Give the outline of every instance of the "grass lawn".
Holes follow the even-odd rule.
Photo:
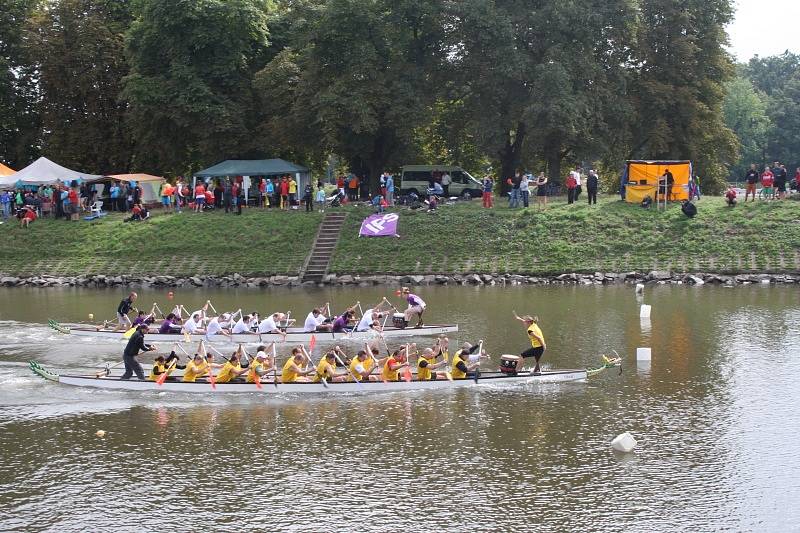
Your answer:
[[[698,217],[688,220],[675,203],[665,211],[647,210],[608,197],[592,208],[583,202],[569,206],[559,198],[542,213],[533,208],[509,210],[503,200],[492,210],[481,209],[479,200],[440,208],[435,214],[398,208],[400,238],[357,238],[360,221],[373,211],[364,207],[346,207],[347,216],[341,238],[332,260],[331,271],[340,274],[491,273],[550,274],[569,272],[612,272],[660,270],[721,272],[800,271],[800,201],[742,203],[730,210],[719,197],[698,201]],[[12,221],[1,226],[0,273],[15,275],[139,274],[188,276],[196,274],[297,275],[308,253],[322,217],[321,213],[283,212],[250,208],[241,216],[212,213],[162,214],[158,208],[149,222],[123,223],[121,215],[112,214],[95,221],[70,222],[40,218],[26,231]]]
[[[795,200],[741,204],[729,209],[722,198],[716,197],[698,201],[698,216],[691,220],[681,213],[679,204],[670,205],[665,211],[647,210],[608,197],[592,208],[583,202],[569,206],[562,198],[552,202],[544,212],[537,212],[534,208],[509,210],[505,201],[497,201],[494,210],[481,209],[479,201],[440,208],[436,213],[402,211],[399,226],[400,238],[357,238],[360,221],[370,210],[364,209],[349,216],[330,270],[337,273],[500,273],[551,274],[567,272],[621,272],[635,270],[713,271],[718,272],[767,271],[800,271],[800,202]]]
[[[297,274],[309,252],[321,218],[319,213],[308,215],[300,211],[263,213],[260,209],[247,209],[241,217],[222,212],[163,214],[160,209],[154,209],[152,218],[144,222],[122,222],[122,215],[113,213],[94,221],[70,222],[49,218],[38,219],[29,229],[22,229],[12,221],[0,227],[3,243],[0,249],[0,272],[16,275],[48,274],[57,275],[106,274],[170,275],[181,276],[200,274]]]

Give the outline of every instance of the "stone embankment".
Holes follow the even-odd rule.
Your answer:
[[[248,288],[271,287],[357,286],[362,287],[378,285],[394,286],[407,285],[557,285],[562,284],[585,285],[598,285],[624,283],[681,284],[699,285],[704,284],[734,285],[758,283],[778,283],[783,284],[800,283],[800,274],[755,274],[675,273],[667,271],[608,273],[567,273],[549,276],[532,276],[512,274],[422,275],[392,275],[366,276],[329,274],[320,282],[302,282],[298,276],[244,276],[237,274],[229,276],[211,276],[199,275],[185,278],[169,276],[115,276],[95,275],[68,277],[51,276],[19,277],[0,275],[0,286],[54,287],[109,287],[120,286],[152,288],[169,287],[197,288],[238,287]]]

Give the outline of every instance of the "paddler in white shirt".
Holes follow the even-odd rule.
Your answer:
[[[286,316],[285,314],[280,312],[276,312],[268,316],[263,320],[259,324],[258,329],[258,333],[264,334],[273,333],[282,333],[277,324],[285,320]]]
[[[230,337],[230,333],[226,327],[231,316],[227,313],[223,313],[223,315],[217,317],[213,317],[208,323],[206,331],[206,336],[207,340],[212,340],[215,335],[219,334]]]
[[[332,323],[326,323],[327,317],[322,312],[322,308],[314,308],[307,316],[304,323],[304,332],[315,332],[319,331],[326,332],[330,332],[332,328]]]
[[[182,329],[182,333],[195,334],[204,334],[205,330],[202,326],[203,311],[196,311],[190,315],[188,319],[184,323]]]
[[[231,333],[235,334],[250,333],[250,326],[252,318],[251,315],[245,315],[241,317],[233,327]]]
[[[389,309],[394,307],[384,298],[373,308],[366,309],[355,329],[356,331],[363,332],[373,329],[377,331],[382,331],[382,325],[380,320],[384,318]],[[386,308],[384,311],[384,305]]]

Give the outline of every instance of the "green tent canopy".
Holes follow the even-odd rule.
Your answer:
[[[213,166],[195,173],[194,176],[199,178],[233,176],[272,176],[290,174],[308,174],[308,168],[280,159],[265,159],[263,160],[229,160],[223,161]]]

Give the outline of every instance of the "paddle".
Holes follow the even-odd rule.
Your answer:
[[[301,345],[301,348],[306,358],[313,368],[317,368],[317,365],[314,365],[313,361],[310,355],[306,350],[304,345]],[[323,384],[324,388],[328,388],[328,384],[327,381],[323,376],[319,376],[320,378],[320,382]]]
[[[479,342],[478,356],[479,354],[478,366],[475,368],[474,379],[475,384],[479,384],[478,383],[480,372],[480,357],[482,354],[482,346],[483,342]]]
[[[310,340],[309,347],[309,351],[312,353],[316,345],[316,336],[313,334],[312,333]]]
[[[276,351],[275,344],[273,341],[272,346],[272,361],[274,380],[273,382],[276,389],[278,388],[277,362],[276,355]]]
[[[213,305],[210,300],[207,300],[207,304],[212,310],[215,314],[218,314],[217,311]]]
[[[177,363],[177,359],[172,362],[169,368],[165,369],[165,371],[160,375],[158,377],[156,381],[157,385],[162,386],[167,378],[169,374],[170,371],[175,367]]]
[[[136,330],[138,326],[138,325],[126,330],[123,334],[123,338],[126,339],[130,339],[130,338]]]
[[[363,385],[362,385],[360,380],[353,374],[349,367],[350,366],[345,365],[345,364],[339,356],[337,351],[335,349],[334,352],[334,356],[337,361],[346,369],[348,373],[354,380],[359,388],[363,388]]]
[[[439,355],[441,355],[445,364],[444,366],[445,368],[444,372],[445,376],[449,381],[453,381],[452,373],[448,370],[449,362],[449,355],[446,349],[444,351],[441,345],[442,337],[437,340],[437,347],[439,351]]]
[[[406,365],[403,374],[403,378],[407,383],[411,381],[412,377],[412,374],[410,366],[410,346],[407,342],[405,351]]]

